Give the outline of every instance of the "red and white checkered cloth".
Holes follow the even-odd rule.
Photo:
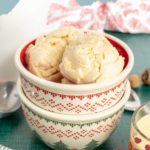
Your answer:
[[[51,4],[50,2],[48,17],[47,26],[48,29],[55,29],[62,26],[74,26],[79,28],[95,30],[100,31],[106,30],[133,33],[150,33],[150,0],[119,0],[116,2],[111,2],[103,3],[99,1],[94,2],[92,5],[86,6],[80,6],[78,2],[75,0],[63,0],[65,1],[57,0],[51,0]]]

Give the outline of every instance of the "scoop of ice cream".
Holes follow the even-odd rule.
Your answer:
[[[101,66],[97,60],[96,62],[93,53],[92,55],[92,50],[88,47],[85,45],[79,45],[77,46],[68,46],[65,51],[64,54],[62,61],[60,65],[60,70],[63,76],[70,80],[71,81],[75,83],[85,83],[94,82],[100,75],[100,68]]]
[[[59,64],[60,70],[60,71],[64,77],[75,83],[79,84],[84,83],[98,82],[115,77],[116,76],[122,71],[124,64],[124,60],[122,56],[120,56],[118,52],[104,36],[98,33],[94,32],[88,32],[83,34],[85,35],[81,37],[80,36],[80,41],[73,41],[67,46],[63,55],[62,61],[60,65]]]
[[[27,50],[26,53],[26,60],[28,67],[29,71],[36,75],[40,77],[48,80],[55,81],[62,77],[63,76],[59,73],[59,64],[61,61],[61,60],[65,46],[66,46],[66,41],[63,39],[50,36],[48,37],[42,37],[36,40],[35,45],[30,45]],[[54,77],[55,75],[55,79]]]

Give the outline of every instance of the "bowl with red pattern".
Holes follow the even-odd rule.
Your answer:
[[[131,50],[124,42],[117,38],[109,34],[105,34],[105,36],[114,47],[118,50],[119,54],[123,57],[125,62],[124,67],[122,71],[116,78],[110,79],[106,81],[101,83],[81,84],[65,84],[57,83],[45,80],[36,76],[28,71],[26,62],[25,61],[25,54],[28,47],[31,43],[34,44],[35,42],[35,38],[28,41],[19,48],[16,53],[15,58],[15,63],[20,75],[21,83],[24,92],[30,101],[42,108],[52,112],[55,112],[65,114],[87,114],[96,113],[102,111],[111,107],[117,103],[122,97],[125,91],[127,81],[127,77],[132,69],[134,63],[134,59],[133,54]]]

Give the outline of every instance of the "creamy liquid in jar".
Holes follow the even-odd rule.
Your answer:
[[[130,148],[128,149],[133,150],[150,150],[150,140],[147,139],[150,139],[150,114],[149,114],[145,116],[138,120],[140,121],[137,122],[137,126],[138,130],[145,136],[143,136],[134,129],[132,125],[131,131],[130,144]]]
[[[150,114],[148,115],[147,115],[143,117],[137,122],[137,126],[138,128],[146,137],[150,139]]]

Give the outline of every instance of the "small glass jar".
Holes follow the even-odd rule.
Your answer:
[[[131,120],[130,138],[129,146],[129,150],[150,150],[150,101],[146,103],[137,109],[134,113]]]

